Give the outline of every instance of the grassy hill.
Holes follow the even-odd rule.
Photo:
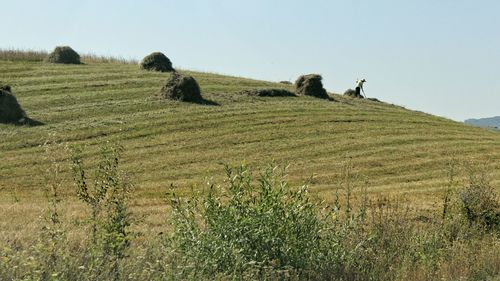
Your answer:
[[[136,187],[131,204],[133,218],[132,229],[138,233],[123,270],[138,273],[166,253],[157,240],[165,230],[168,205],[163,196],[172,182],[182,195],[191,192],[191,187],[200,188],[210,176],[220,182],[224,174],[222,163],[236,164],[245,163],[258,169],[273,160],[279,163],[290,163],[289,182],[296,184],[315,174],[311,189],[315,196],[329,203],[333,202],[345,162],[349,160],[358,176],[354,197],[359,196],[360,186],[364,186],[371,198],[390,197],[422,211],[433,211],[441,207],[447,183],[448,164],[454,161],[472,161],[489,172],[493,186],[498,189],[500,181],[500,134],[495,131],[482,129],[386,103],[353,99],[330,93],[335,102],[311,97],[254,97],[240,92],[247,90],[272,87],[293,90],[293,86],[270,82],[200,72],[182,71],[195,77],[201,87],[204,98],[219,105],[206,105],[159,100],[152,97],[169,74],[143,71],[135,64],[118,60],[84,57],[84,65],[55,65],[42,62],[43,54],[22,54],[14,60],[0,59],[0,83],[9,84],[28,116],[46,125],[33,127],[0,124],[0,240],[4,244],[6,268],[15,272],[18,264],[38,273],[38,265],[24,262],[38,250],[32,241],[43,241],[46,222],[47,199],[43,195],[45,186],[50,183],[52,165],[60,164],[62,168],[61,181],[63,201],[57,207],[68,230],[68,257],[81,251],[85,254],[85,230],[88,215],[84,205],[76,199],[69,167],[68,152],[61,147],[51,154],[45,152],[44,144],[83,145],[85,158],[89,166],[95,163],[100,145],[108,141],[120,143],[124,148],[123,169],[129,173]],[[497,266],[492,274],[498,273],[497,239],[466,246],[477,252],[464,252],[459,243],[448,255],[461,260],[454,266],[451,261],[449,271],[464,277],[473,273],[461,270],[474,267],[475,257],[469,262],[468,254]],[[415,222],[395,214],[396,220],[387,219],[385,225],[395,232],[380,237],[396,237],[394,249],[406,255],[405,240],[414,231],[412,226],[403,231],[397,227]],[[423,233],[431,240],[442,225],[437,223]],[[367,261],[378,261],[380,250],[374,250],[376,259],[364,254]],[[392,253],[382,241],[379,249]],[[425,275],[415,276],[415,280],[429,280]],[[391,266],[384,264],[379,266],[382,273]],[[73,264],[77,271],[84,258]],[[23,276],[21,270],[13,275]],[[419,230],[421,221],[415,221]],[[436,272],[432,266],[427,272]],[[438,264],[433,258],[431,264]],[[39,260],[47,259],[40,255]]]
[[[250,97],[238,92],[247,89],[274,87],[286,88],[291,86],[222,75],[185,71],[198,80],[205,98],[217,102],[220,106],[211,106],[177,102],[159,101],[152,97],[169,74],[141,71],[135,64],[115,63],[103,63],[93,60],[84,65],[53,65],[40,62],[14,61],[0,61],[1,81],[11,85],[15,94],[29,116],[47,124],[39,127],[20,127],[0,124],[1,143],[0,182],[3,192],[13,189],[34,192],[44,183],[39,171],[45,170],[48,163],[44,161],[41,145],[48,139],[64,142],[86,144],[90,154],[95,153],[97,145],[107,141],[117,141],[125,147],[125,169],[131,173],[142,195],[156,197],[170,183],[185,186],[203,181],[205,176],[216,176],[222,174],[221,163],[247,163],[254,166],[260,166],[271,160],[290,163],[294,181],[300,181],[313,173],[317,174],[314,189],[328,197],[335,186],[340,162],[351,157],[356,170],[368,180],[369,192],[406,193],[411,196],[425,197],[422,202],[438,194],[446,180],[446,163],[452,158],[485,160],[494,168],[493,181],[499,183],[500,134],[392,105],[365,100],[352,100],[334,94],[335,102],[306,97],[288,98],[266,98]]]

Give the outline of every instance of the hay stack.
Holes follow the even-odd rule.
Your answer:
[[[323,87],[321,75],[315,74],[309,74],[307,75],[303,75],[298,78],[295,83],[296,89],[296,93],[299,95],[305,95],[312,96],[320,98],[328,99],[329,97],[326,91]]]
[[[71,64],[81,64],[79,54],[72,49],[71,47],[67,46],[59,46],[55,48],[53,52],[49,54],[46,61],[50,63]]]
[[[26,117],[24,110],[22,109],[14,95],[10,91],[10,86],[0,86],[0,123],[19,124],[23,123]]]
[[[160,52],[154,52],[147,56],[143,58],[143,59],[140,64],[141,69],[156,71],[165,72],[170,72],[175,71],[169,58],[162,53]]]
[[[11,92],[11,87],[8,85],[4,85],[0,84],[0,90],[5,90],[3,91]]]
[[[242,91],[242,93],[250,96],[269,97],[293,97],[297,96],[294,93],[284,89],[276,89],[270,88],[272,89],[262,89],[246,90]]]
[[[173,72],[171,76],[163,85],[159,93],[159,97],[167,99],[178,100],[192,102],[199,102],[203,100],[199,86],[195,79],[191,76],[183,75],[177,72]]]
[[[355,90],[351,89],[347,89],[344,93],[344,96],[347,96],[353,98],[360,98],[360,99],[364,98],[361,94],[357,94]]]

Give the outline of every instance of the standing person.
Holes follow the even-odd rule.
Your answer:
[[[363,87],[363,84],[367,81],[364,79],[360,79],[362,80],[357,80],[356,83],[356,89],[355,87],[356,92],[356,96],[361,96],[361,91],[363,92],[363,96],[366,98]]]

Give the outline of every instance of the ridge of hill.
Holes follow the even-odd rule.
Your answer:
[[[222,75],[181,70],[182,73],[191,75],[199,82],[203,97],[220,105],[206,105],[158,100],[153,97],[169,74],[143,71],[135,64],[114,61],[104,62],[93,60],[81,65],[56,65],[35,61],[0,61],[1,82],[11,85],[14,93],[29,116],[44,123],[44,126],[28,127],[0,124],[0,193],[5,200],[10,200],[13,189],[28,203],[40,195],[44,181],[44,172],[50,163],[44,156],[43,144],[48,140],[86,145],[85,156],[96,156],[99,144],[108,141],[117,141],[125,147],[123,168],[129,172],[137,186],[139,197],[149,204],[161,195],[170,184],[187,187],[201,183],[208,177],[222,177],[222,163],[247,163],[252,166],[260,167],[272,160],[291,163],[290,181],[298,183],[315,173],[312,189],[328,201],[333,200],[342,161],[349,159],[368,187],[368,192],[387,196],[404,194],[410,202],[417,202],[421,208],[430,208],[440,202],[446,185],[447,164],[453,159],[471,159],[489,164],[493,184],[500,183],[500,134],[427,114],[384,103],[361,99],[352,99],[331,93],[335,102],[311,97],[258,97],[246,95],[241,91],[272,87],[293,90],[293,86],[283,84]],[[62,181],[69,185],[72,179],[66,170]]]
[[[494,116],[496,117],[483,118],[473,119],[473,118],[465,120],[464,123],[472,125],[481,127],[494,128],[500,129],[500,116]]]

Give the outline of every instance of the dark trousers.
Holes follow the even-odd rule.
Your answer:
[[[360,87],[357,87],[355,88],[356,96],[360,96],[361,95],[360,91]]]

